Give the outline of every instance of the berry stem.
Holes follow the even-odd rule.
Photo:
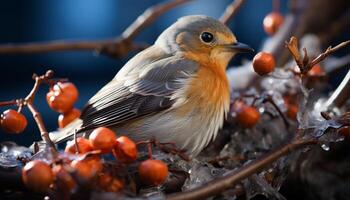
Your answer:
[[[280,0],[273,0],[273,6],[272,4],[273,8],[273,12],[280,12]]]
[[[0,102],[0,107],[6,106],[17,105],[17,103],[18,105],[17,100],[9,100],[11,101],[6,101]]]
[[[80,154],[80,151],[77,140],[77,132],[75,129],[74,134],[74,140],[75,144],[76,154]]]
[[[147,144],[148,152],[149,159],[153,159],[152,147],[152,143],[150,142]]]

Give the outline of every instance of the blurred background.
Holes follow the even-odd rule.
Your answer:
[[[3,1],[0,6],[0,43],[17,43],[59,40],[95,40],[112,38],[117,36],[141,14],[147,8],[162,1],[156,0],[141,1],[137,0],[77,0],[73,1],[69,0],[51,1],[46,0],[24,1],[14,0],[12,1]],[[56,77],[64,77],[75,83],[79,90],[80,96],[76,107],[81,109],[90,97],[96,93],[99,89],[110,80],[133,54],[123,59],[114,59],[101,55],[97,55],[91,52],[60,52],[56,53],[18,55],[0,55],[0,101],[9,100],[25,96],[33,86],[33,81],[31,77],[33,73],[42,74],[48,69],[53,69]],[[258,50],[267,38],[262,25],[263,18],[272,10],[272,0],[247,0],[229,25],[240,41],[248,44]],[[185,15],[202,14],[219,18],[231,0],[197,0],[171,10],[156,20],[153,24],[142,31],[135,40],[142,41],[152,44],[161,32],[178,18]],[[32,118],[26,109],[24,109],[29,124],[24,133],[20,135],[14,135],[4,134],[0,129],[0,141],[11,140],[21,145],[29,145],[35,140],[40,140],[39,132]],[[48,87],[43,85],[35,101],[35,105],[42,114],[48,130],[55,130],[57,126],[57,120],[58,114],[50,109],[46,102],[45,97]],[[232,62],[232,66],[237,66],[245,59],[252,59],[254,54],[239,57]],[[281,14],[285,14],[288,9],[287,0],[281,0],[280,7]],[[339,41],[349,35],[349,31],[339,36]],[[2,112],[6,108],[0,108]]]

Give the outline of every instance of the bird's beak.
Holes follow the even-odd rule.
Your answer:
[[[243,43],[237,42],[236,42],[232,44],[223,45],[223,47],[229,51],[235,52],[238,53],[245,53],[254,52],[254,49],[247,45]]]

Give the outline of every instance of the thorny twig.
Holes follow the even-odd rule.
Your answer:
[[[142,14],[124,31],[120,37],[114,38],[109,40],[93,41],[55,41],[44,43],[13,44],[8,44],[0,45],[0,54],[23,54],[42,53],[46,52],[69,51],[92,51],[107,55],[114,58],[118,58],[126,56],[130,51],[136,51],[144,49],[147,45],[138,43],[138,45],[132,41],[137,34],[143,29],[148,26],[155,21],[158,17],[166,12],[171,9],[179,5],[191,1],[189,0],[172,0],[167,2],[156,5],[149,8]]]
[[[11,105],[16,105],[20,107],[25,106],[27,106],[30,111],[31,112],[36,123],[40,131],[41,135],[42,138],[49,147],[55,152],[57,151],[55,146],[53,142],[51,140],[40,113],[37,110],[34,105],[33,105],[36,94],[40,86],[43,82],[49,82],[53,75],[53,71],[52,70],[48,70],[44,75],[39,76],[35,74],[33,76],[34,81],[35,79],[35,83],[32,89],[28,95],[23,99],[11,100],[13,101],[0,102],[1,107],[2,106]]]
[[[228,24],[231,19],[235,16],[240,8],[244,2],[246,0],[234,0],[231,4],[227,6],[225,11],[222,16],[221,16],[219,20],[223,23],[226,24]]]

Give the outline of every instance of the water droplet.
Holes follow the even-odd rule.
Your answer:
[[[321,147],[323,150],[328,151],[330,150],[330,147],[326,144],[322,144]]]

